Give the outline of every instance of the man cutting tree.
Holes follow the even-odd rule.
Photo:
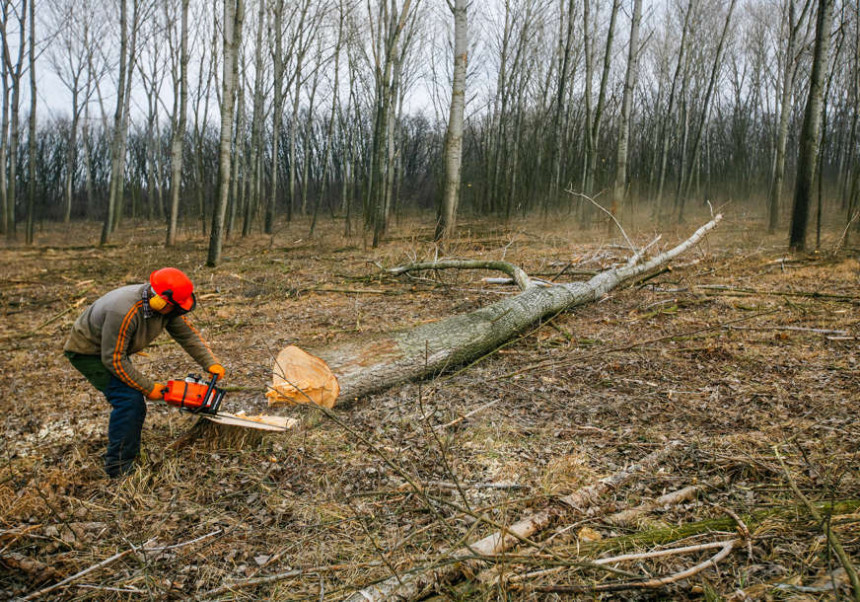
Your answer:
[[[193,282],[181,271],[171,266],[152,272],[148,283],[117,288],[98,299],[76,320],[64,348],[65,355],[90,383],[105,395],[112,408],[108,430],[108,446],[104,458],[105,472],[114,478],[130,471],[139,452],[142,428],[146,413],[145,397],[151,400],[163,400],[165,385],[154,381],[135,368],[130,359],[131,355],[144,349],[165,329],[198,364],[217,378],[224,377],[225,370],[185,315],[196,307]]]

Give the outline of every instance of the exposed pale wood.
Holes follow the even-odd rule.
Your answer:
[[[276,359],[273,369],[273,382],[267,395],[270,406],[304,404],[310,402],[328,408],[333,407],[340,391],[337,379],[324,361],[292,345],[283,349]]]
[[[237,415],[226,413],[220,413],[216,415],[201,415],[205,418],[215,423],[261,430],[282,432],[298,426],[298,420],[286,417],[261,415],[255,416],[249,416]]]

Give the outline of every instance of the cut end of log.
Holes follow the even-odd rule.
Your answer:
[[[270,389],[266,394],[270,407],[311,403],[327,408],[333,408],[340,391],[340,387],[334,374],[323,360],[306,352],[298,347],[292,345],[286,347],[278,354],[273,369],[273,377]]]

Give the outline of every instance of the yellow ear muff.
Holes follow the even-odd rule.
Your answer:
[[[153,294],[149,300],[149,304],[152,309],[156,311],[160,311],[164,309],[169,303],[167,300],[157,294]]]

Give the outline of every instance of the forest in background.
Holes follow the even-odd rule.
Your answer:
[[[229,0],[219,3],[171,0],[2,0],[2,114],[0,143],[2,227],[10,239],[21,229],[30,243],[38,221],[102,220],[102,244],[108,241],[123,219],[160,220],[172,245],[179,227],[214,239],[272,231],[276,220],[301,216],[343,218],[347,235],[359,226],[373,232],[374,246],[383,238],[392,215],[411,210],[439,210],[445,178],[456,32],[467,35],[465,83],[455,88],[465,103],[458,184],[460,213],[509,217],[570,210],[586,225],[600,214],[588,198],[613,211],[644,208],[657,222],[681,221],[692,206],[730,202],[766,219],[771,232],[783,226],[791,210],[795,183],[803,180],[809,219],[847,225],[858,215],[857,106],[860,87],[860,7],[856,0],[519,0],[446,4],[429,0],[298,0]],[[62,82],[65,109],[38,107],[59,90],[38,88],[49,77]],[[804,129],[817,84],[819,128]],[[804,139],[816,152],[804,157]]]

